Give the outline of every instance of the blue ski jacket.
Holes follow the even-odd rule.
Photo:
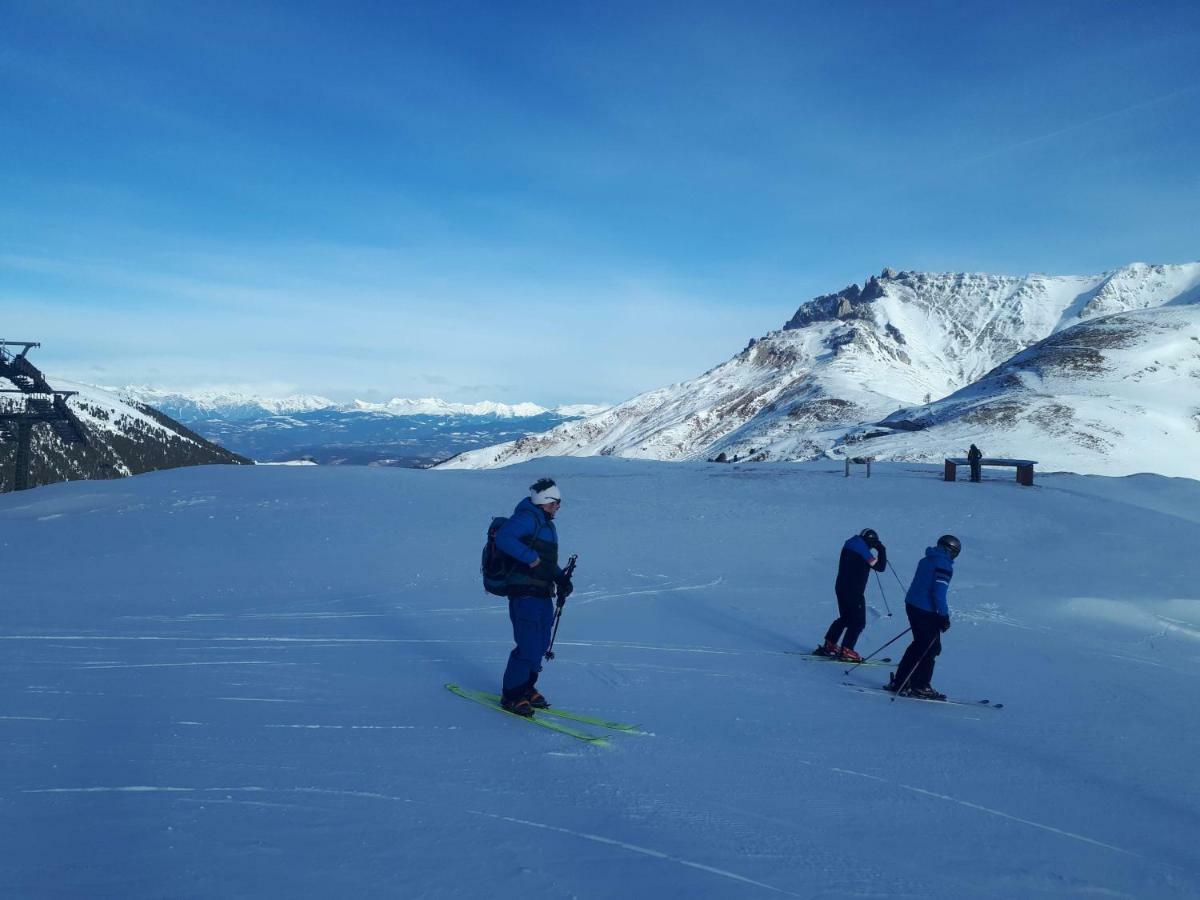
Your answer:
[[[948,602],[947,598],[949,585],[953,574],[953,561],[948,551],[938,546],[926,548],[925,555],[920,561],[905,599],[907,604],[942,616],[949,616]]]
[[[555,582],[563,576],[558,564],[558,544],[556,528],[552,520],[526,496],[516,507],[512,515],[496,534],[495,543],[500,550],[515,560],[508,577],[509,597],[526,595],[549,596],[553,593]],[[536,568],[529,568],[534,559],[541,560]]]

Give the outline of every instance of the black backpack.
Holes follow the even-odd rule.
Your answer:
[[[500,528],[509,520],[505,517],[494,517],[487,530],[487,539],[483,549],[480,569],[482,576],[484,589],[490,594],[507,597],[507,581],[513,559],[496,546],[495,537]]]
[[[497,533],[509,519],[505,517],[494,517],[487,531],[487,539],[483,549],[480,568],[484,587],[487,592],[498,596],[507,597],[508,578],[515,560],[496,545],[495,538]],[[531,547],[542,530],[542,525],[535,520],[536,526],[532,537],[528,540]]]

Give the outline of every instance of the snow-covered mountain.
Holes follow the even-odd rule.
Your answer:
[[[274,462],[308,459],[324,464],[360,464],[426,467],[468,450],[543,432],[568,420],[597,412],[605,407],[574,405],[551,410],[533,403],[508,404],[493,402],[458,404],[435,398],[411,399],[397,398],[381,403],[363,401],[337,402],[313,394],[276,398],[229,392],[181,393],[142,387],[121,388],[122,396],[160,409],[216,443],[257,460]]]
[[[78,392],[65,401],[85,431],[87,444],[64,444],[48,426],[36,426],[32,432],[30,470],[30,486],[80,479],[105,479],[182,466],[210,464],[245,464],[251,461],[209,441],[150,406],[96,387],[50,376],[49,381],[56,390]],[[0,490],[10,490],[14,469],[15,440],[0,440]],[[0,388],[13,389],[14,384],[0,377]],[[7,403],[22,402],[11,398]]]
[[[201,391],[188,393],[164,390],[142,385],[130,385],[123,387],[108,387],[102,389],[129,399],[151,406],[168,415],[185,422],[193,422],[208,418],[219,418],[232,421],[260,418],[265,415],[284,415],[333,407],[333,401],[317,395],[292,395],[281,398],[264,397],[259,395],[232,391]]]
[[[847,434],[860,441],[867,425],[966,388],[1006,361],[1049,336],[1084,321],[1119,312],[1167,307],[1190,308],[1200,299],[1200,264],[1153,266],[1139,263],[1096,276],[1007,276],[886,271],[864,283],[804,303],[783,328],[751,342],[739,355],[693,380],[648,392],[599,414],[506,444],[466,453],[444,464],[452,468],[486,468],[543,456],[603,455],[670,460],[706,458],[797,460],[844,453]],[[1083,453],[1057,454],[1061,439],[1013,449],[1058,469],[1073,466],[1081,471],[1133,471],[1107,447],[1094,442]],[[913,455],[904,435],[894,435],[890,444],[875,442],[854,451],[892,459]],[[1154,341],[1164,334],[1142,318],[1131,319],[1128,328],[1146,328],[1142,350],[1153,355]],[[938,452],[958,452],[962,444],[953,444]],[[1174,409],[1172,419],[1186,419],[1183,409]],[[1099,382],[1092,376],[1088,390],[1097,391]],[[1144,380],[1131,390],[1151,390]],[[1187,391],[1172,394],[1186,404]],[[1189,471],[1200,474],[1200,461]]]

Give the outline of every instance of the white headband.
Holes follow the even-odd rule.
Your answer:
[[[561,502],[561,495],[557,485],[551,485],[540,492],[531,490],[530,494],[530,498],[533,504],[540,506],[555,501]]]

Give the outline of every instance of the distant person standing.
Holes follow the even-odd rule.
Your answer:
[[[559,604],[563,603],[573,590],[571,579],[558,565],[558,540],[554,520],[562,501],[559,489],[552,479],[544,478],[531,485],[529,495],[518,504],[513,514],[496,533],[495,542],[499,549],[514,560],[507,576],[507,593],[515,643],[503,677],[501,707],[522,716],[532,716],[536,708],[546,708],[550,705],[535,687],[545,653],[551,643],[555,609],[554,598],[556,590]]]
[[[945,697],[930,685],[936,658],[941,652],[940,635],[949,630],[948,588],[953,575],[954,561],[961,551],[961,542],[954,535],[942,535],[934,547],[927,548],[924,557],[919,563],[906,597],[906,612],[912,629],[913,641],[906,650],[887,689],[905,696],[944,701]]]
[[[847,540],[842,547],[835,586],[839,615],[829,627],[823,644],[814,651],[814,655],[834,657],[853,662],[861,662],[862,658],[854,649],[857,640],[866,625],[865,592],[871,570],[882,571],[886,570],[886,549],[873,529],[867,528]]]
[[[968,452],[967,457],[970,468],[970,480],[973,482],[981,482],[981,465],[982,453],[977,446],[972,443]]]

